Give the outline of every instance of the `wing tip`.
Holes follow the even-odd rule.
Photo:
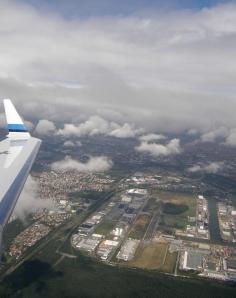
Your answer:
[[[9,132],[8,137],[12,139],[26,139],[30,137],[30,135],[26,127],[18,113],[15,108],[11,100],[9,99],[3,99],[3,103],[4,105],[7,123],[7,127]]]

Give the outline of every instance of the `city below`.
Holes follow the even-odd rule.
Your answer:
[[[195,138],[181,135],[182,154],[156,157],[135,151],[139,140],[133,138],[123,139],[100,136],[79,138],[82,146],[68,146],[67,138],[57,136],[53,137],[45,136],[30,177],[13,215],[7,225],[3,235],[3,252],[0,273],[1,284],[5,293],[9,288],[12,294],[15,289],[22,295],[38,297],[52,293],[50,298],[55,296],[84,297],[92,290],[90,297],[97,297],[97,290],[100,297],[121,297],[123,291],[128,293],[126,297],[131,297],[137,289],[142,297],[158,296],[160,290],[170,298],[177,288],[178,297],[188,297],[194,288],[200,291],[205,291],[214,297],[221,298],[225,291],[231,294],[235,289],[236,279],[236,158],[234,150],[214,143],[195,142]],[[62,161],[88,164],[90,156],[106,156],[106,160],[112,160],[108,167],[100,171],[75,168],[54,167]],[[217,171],[209,172],[189,170],[196,164],[220,163],[224,159],[224,166]],[[188,294],[183,294],[186,290],[184,285],[189,286]],[[79,139],[70,139],[74,144]],[[173,289],[169,295],[167,289]],[[126,283],[126,288],[120,286]]]
[[[71,258],[76,257],[78,252],[82,253],[113,266],[136,268],[151,270],[156,270],[176,276],[185,276],[190,272],[194,272],[200,276],[227,281],[236,281],[236,209],[228,202],[221,202],[215,203],[215,210],[210,210],[208,200],[201,194],[200,185],[196,182],[192,184],[189,178],[174,175],[146,173],[139,172],[126,178],[117,179],[114,175],[78,173],[73,171],[65,172],[46,171],[38,174],[33,178],[39,182],[41,200],[50,197],[54,202],[52,210],[44,209],[31,214],[29,220],[31,224],[14,238],[7,249],[7,265],[2,267],[2,271],[6,272],[9,264],[15,264],[27,256],[29,248],[34,247],[44,239],[53,235],[54,230],[79,218],[71,227],[66,238],[67,244],[56,249],[55,253],[66,254]],[[215,241],[211,236],[211,228],[218,231],[221,240]],[[16,221],[13,217],[11,224]],[[101,198],[98,202],[96,196]],[[210,213],[215,212],[215,217]]]

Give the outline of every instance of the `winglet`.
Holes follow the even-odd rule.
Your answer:
[[[30,135],[25,126],[21,118],[17,112],[15,108],[10,99],[4,99],[3,102],[4,102],[5,114],[6,114],[7,126],[9,132],[8,137],[11,139],[26,139],[30,138]]]

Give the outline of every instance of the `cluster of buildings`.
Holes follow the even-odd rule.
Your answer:
[[[178,240],[174,239],[174,237],[165,237],[165,240],[169,242],[169,249],[170,253],[178,252],[179,256],[177,259],[179,271],[192,271],[197,272],[200,276],[228,281],[236,281],[236,248],[210,244],[192,242],[188,241]]]
[[[108,175],[102,175],[90,173],[79,173],[76,171],[61,171],[57,172],[53,171],[45,171],[40,173],[38,177],[40,186],[40,193],[42,197],[48,198],[59,199],[63,199],[68,193],[73,192],[78,192],[90,190],[91,191],[101,192],[106,190],[110,187],[108,186],[115,181]]]
[[[227,281],[236,281],[236,249],[219,246],[210,246],[203,249],[186,249],[182,253],[182,258],[180,264],[180,269],[185,270],[193,270],[199,272],[200,276],[222,280]]]
[[[63,223],[63,222],[71,217],[71,213],[70,212],[62,211],[55,211],[51,210],[53,211],[49,211],[41,217],[41,222],[45,222],[48,226],[55,227],[56,227]]]
[[[112,240],[108,239],[104,239],[104,235],[100,234],[96,234],[94,233],[86,237],[80,234],[74,234],[71,239],[72,246],[77,249],[84,251],[94,256],[96,255],[102,259],[104,261],[106,261],[111,254],[113,252],[114,252],[117,247],[119,243],[119,241]]]
[[[163,241],[168,244],[169,253],[177,253],[175,275],[179,274],[177,273],[184,274],[188,271],[195,272],[201,276],[216,279],[227,281],[236,281],[236,247],[230,247],[219,245],[196,242],[188,240],[189,241],[178,239],[176,239],[174,235],[167,235],[159,233],[155,240],[163,243]]]
[[[209,229],[209,218],[208,203],[206,199],[201,195],[199,195],[197,199],[197,206],[196,221],[197,237],[199,238],[208,239],[210,238]]]
[[[68,172],[70,173],[48,171],[41,172],[36,178],[39,186],[39,194],[42,200],[47,199],[51,199],[51,204],[44,204],[52,209],[50,210],[43,209],[37,211],[32,214],[31,219],[36,222],[17,236],[13,242],[9,249],[9,255],[19,258],[26,249],[34,244],[46,235],[51,229],[56,227],[63,223],[64,221],[69,219],[72,215],[74,213],[81,209],[84,210],[89,206],[84,199],[80,198],[76,195],[76,200],[71,200],[70,194],[75,194],[82,190],[90,190],[99,192],[107,189],[114,180],[109,175],[85,173]],[[98,219],[92,218],[90,225],[92,226],[94,222],[99,223],[99,215],[97,215]]]
[[[27,248],[32,246],[41,239],[49,233],[51,229],[50,227],[41,223],[36,222],[21,233],[16,237],[10,247],[9,251],[9,255],[18,259],[23,253]]]
[[[73,247],[85,251],[90,254],[95,255],[105,261],[109,261],[110,259],[118,248],[123,242],[139,213],[141,211],[148,199],[147,190],[135,188],[136,189],[129,189],[124,192],[118,197],[117,196],[99,211],[95,213],[78,227],[77,233],[72,236],[71,241]],[[129,239],[122,244],[121,251],[117,257],[121,260],[130,260],[134,255],[138,245],[139,241]],[[103,231],[98,232],[100,225],[110,226]]]
[[[104,235],[95,233],[94,231],[99,224],[107,213],[112,209],[113,205],[112,201],[102,210],[95,213],[80,225],[78,229],[77,233],[73,234],[71,239],[71,243],[74,248],[85,251],[91,254],[95,254],[99,245],[104,239]]]
[[[176,235],[179,236],[183,236],[192,238],[207,239],[205,240],[210,239],[209,224],[209,216],[208,203],[206,199],[201,195],[200,194],[197,198],[196,216],[190,217],[188,217],[189,224],[186,226],[185,231],[180,230],[176,231]]]
[[[157,188],[160,190],[176,192],[180,192],[197,193],[200,189],[199,190],[199,185],[194,185],[192,180],[189,179],[185,177],[174,176],[166,175],[165,177],[164,175],[157,185]]]
[[[109,175],[88,173],[79,173],[75,171],[63,172],[48,171],[44,171],[39,174],[36,178],[39,185],[39,194],[42,199],[50,199],[53,203],[55,208],[51,208],[58,214],[61,213],[59,217],[63,217],[62,213],[67,214],[71,213],[72,214],[79,210],[86,210],[90,204],[89,200],[80,196],[80,193],[86,191],[92,191],[101,192],[107,190],[114,181]]]
[[[72,242],[76,243],[76,248],[86,251],[89,253],[90,253],[94,252],[97,247],[103,238],[103,235],[93,233],[90,237],[80,237],[73,235]]]
[[[171,173],[165,172],[162,171],[161,174],[149,174],[137,173],[131,177],[126,179],[126,183],[130,185],[135,184],[133,185],[142,186],[150,186],[155,185],[155,188],[160,190],[169,191],[173,191],[186,192],[195,193],[199,192],[201,188],[200,187],[199,183],[195,183],[193,180],[186,177],[180,177]]]
[[[140,173],[136,173],[135,175],[131,177],[126,179],[126,182],[130,185],[132,184],[140,186],[157,184],[161,181],[162,177],[163,176],[157,175],[153,175]]]
[[[210,250],[207,246],[207,248],[203,248],[191,247],[185,246],[182,251],[179,265],[179,268],[183,270],[187,270],[202,271],[203,269],[203,260],[204,256],[206,256],[210,254]]]
[[[119,244],[119,241],[115,240],[104,239],[99,246],[97,251],[97,255],[104,261],[108,260],[109,257],[112,256],[112,252],[116,252],[115,251]]]
[[[121,194],[114,196],[110,202],[105,205],[83,222],[71,239],[71,243],[74,248],[85,252],[104,261],[109,262],[115,258],[119,261],[127,262],[133,259],[142,240],[137,240],[130,232],[141,215],[146,214],[144,207],[148,201],[148,193],[145,187],[149,185],[161,190],[182,191],[196,192],[197,188],[189,184],[187,180],[174,176],[146,175],[137,174],[123,181]],[[52,228],[56,227],[68,219],[80,208],[87,208],[81,197],[76,200],[71,200],[70,195],[89,190],[100,192],[106,190],[113,181],[110,176],[70,172],[51,172],[41,172],[39,176],[40,186],[40,194],[42,198],[52,198],[56,205],[55,210],[37,212],[32,216],[36,222],[16,237],[10,248],[9,255],[19,258],[28,247],[32,246],[50,232]],[[160,237],[169,243],[169,253],[178,252],[177,265],[180,271],[197,271],[201,276],[226,280],[236,280],[236,249],[205,244],[194,243],[194,238],[209,240],[210,236],[208,227],[209,217],[208,202],[203,196],[199,195],[196,200],[196,215],[188,218],[189,223],[184,230],[177,230],[175,235],[165,235],[160,232]],[[236,242],[236,209],[223,203],[218,203],[218,215],[222,239],[229,241]],[[193,239],[190,241],[184,241],[186,236]],[[177,240],[175,236],[185,236]]]
[[[225,203],[218,203],[218,216],[220,231],[222,239],[226,241],[232,242],[236,242],[236,209],[232,206]]]

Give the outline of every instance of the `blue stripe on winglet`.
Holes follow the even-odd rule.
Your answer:
[[[8,128],[9,132],[27,132],[27,130],[25,126],[23,125],[25,124],[8,124]]]

